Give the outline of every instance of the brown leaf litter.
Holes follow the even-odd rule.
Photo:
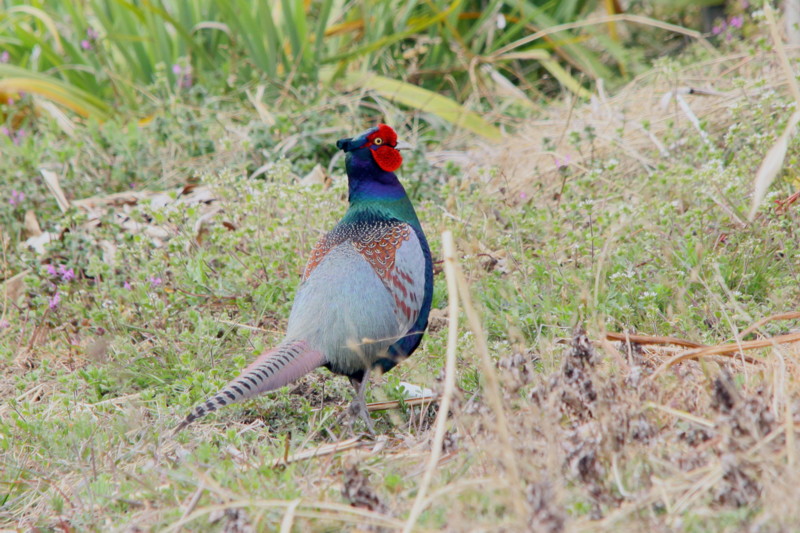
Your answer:
[[[342,489],[342,495],[352,506],[378,512],[384,514],[388,514],[389,510],[388,506],[384,503],[372,487],[366,475],[361,472],[356,465],[352,465],[344,471],[344,481]]]

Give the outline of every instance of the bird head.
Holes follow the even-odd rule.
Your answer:
[[[402,157],[398,148],[397,136],[394,130],[385,123],[369,129],[356,137],[337,140],[336,146],[347,154],[348,160],[353,158],[363,161],[372,161],[385,172],[394,172],[402,165]]]

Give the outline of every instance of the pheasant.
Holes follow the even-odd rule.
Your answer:
[[[349,410],[353,418],[362,418],[371,434],[375,431],[365,403],[365,392],[371,369],[388,371],[416,350],[427,326],[433,291],[432,256],[423,230],[405,190],[394,173],[402,164],[395,131],[384,123],[357,136],[337,141],[336,146],[346,153],[346,168],[349,184],[349,209],[339,223],[316,244],[305,268],[290,315],[285,338],[279,346],[262,354],[236,378],[210,399],[196,406],[176,428],[176,433],[195,420],[226,405],[245,400],[291,383],[320,366],[348,377],[356,393]]]

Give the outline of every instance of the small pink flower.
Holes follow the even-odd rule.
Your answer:
[[[568,167],[571,161],[571,155],[567,154],[563,159],[559,157],[555,157],[555,164],[558,170],[563,170]]]
[[[159,277],[150,276],[149,281],[151,285],[151,287],[156,287],[162,284],[162,279]]]
[[[64,265],[60,265],[58,271],[61,277],[62,281],[67,282],[75,279],[75,274],[72,268],[67,269]]]
[[[59,305],[60,299],[60,293],[58,292],[57,291],[53,297],[49,299],[49,308],[51,309],[55,309]]]
[[[727,25],[725,21],[720,21],[720,23],[712,28],[712,34],[716,36],[717,35],[721,34],[727,27]]]
[[[184,89],[190,89],[193,84],[193,79],[191,74],[192,73],[188,72],[181,76],[179,82],[179,86]]]
[[[10,324],[8,320],[4,319],[0,319],[0,330],[10,327]]]
[[[99,35],[97,31],[90,27],[88,28],[87,28],[86,32],[88,39],[93,41],[98,39]]]
[[[54,276],[57,274],[57,270],[53,264],[48,263],[48,264],[44,266],[47,272],[50,276]]]
[[[132,290],[132,288],[131,284],[127,281],[125,281],[123,285],[123,289],[124,288],[127,290]]]
[[[729,25],[732,27],[737,28],[741,28],[743,24],[744,20],[744,18],[742,15],[738,15],[733,17],[729,20]]]
[[[519,195],[520,200],[524,200],[527,199],[527,194],[524,192],[520,192]]]
[[[3,51],[0,55],[0,63],[8,63],[10,59],[10,55],[8,51]]]
[[[19,205],[23,202],[25,198],[25,194],[15,190],[11,190],[11,196],[9,200],[10,205],[15,206]]]
[[[13,106],[14,102],[15,102],[13,98],[11,97],[10,96],[7,100],[7,105],[9,106]]]
[[[188,89],[192,87],[193,83],[192,70],[191,66],[183,67],[177,63],[172,66],[172,71],[177,77],[177,87],[184,89]]]
[[[15,145],[19,145],[21,141],[26,135],[26,133],[24,129],[20,129],[18,130],[17,130],[15,135],[13,135],[12,140]]]
[[[92,45],[90,41],[86,39],[85,39],[80,42],[81,49],[82,48],[87,51],[90,50],[92,47]]]

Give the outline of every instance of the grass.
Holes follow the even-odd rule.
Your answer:
[[[36,1],[4,0],[0,21],[0,101],[15,100],[22,94],[36,94],[37,100],[65,108],[85,118],[132,117],[147,121],[157,110],[161,101],[184,97],[189,88],[199,85],[209,92],[242,100],[248,92],[265,92],[271,101],[291,95],[308,105],[322,106],[332,87],[341,92],[359,92],[366,88],[412,109],[432,113],[494,141],[501,135],[492,122],[513,123],[543,95],[555,96],[565,89],[587,100],[589,85],[598,81],[615,88],[646,69],[646,58],[662,56],[664,38],[675,48],[684,46],[683,37],[711,46],[699,32],[660,22],[666,20],[697,25],[698,6],[679,1],[637,6],[638,16],[621,13],[619,3],[580,0],[567,2],[484,0],[369,1],[295,0],[256,3],[238,0],[154,0],[142,3],[118,1]],[[734,6],[728,16],[740,22],[751,7]],[[726,30],[726,37],[738,36],[741,23]],[[51,108],[38,104],[37,113],[51,113]],[[751,2],[754,11],[762,2]]]
[[[797,309],[800,298],[800,209],[779,213],[767,202],[753,223],[741,223],[749,209],[752,176],[794,107],[776,87],[774,60],[758,46],[741,42],[725,61],[691,49],[681,61],[664,63],[608,105],[627,125],[591,123],[591,106],[557,109],[488,152],[464,151],[439,123],[409,120],[388,102],[379,101],[388,119],[419,147],[406,158],[402,173],[438,258],[443,230],[453,231],[461,267],[483,327],[459,326],[455,391],[440,461],[416,526],[418,530],[654,531],[787,531],[797,526],[798,351],[792,344],[748,352],[758,364],[718,356],[683,363],[650,377],[678,348],[604,341],[605,330],[680,337],[709,345],[730,342],[757,319]],[[65,131],[46,115],[30,122],[18,144],[1,136],[0,172],[8,178],[1,209],[4,280],[23,272],[24,284],[7,282],[0,331],[0,523],[1,527],[79,530],[264,530],[401,529],[415,501],[430,450],[436,407],[404,407],[375,414],[379,436],[350,449],[275,466],[275,462],[352,437],[339,418],[350,398],[349,384],[321,370],[276,393],[212,414],[172,439],[168,432],[194,404],[218,389],[261,351],[279,341],[304,261],[315,241],[345,210],[346,185],[332,143],[364,121],[351,97],[331,97],[323,109],[288,105],[266,127],[237,101],[212,99],[197,94],[171,102],[160,117],[142,127],[113,120]],[[435,281],[435,318],[419,352],[390,373],[373,380],[371,400],[396,399],[401,380],[441,391],[448,330],[446,281],[440,273]],[[651,100],[711,69],[728,72],[716,89],[731,92],[706,104],[691,100],[708,143],[677,106],[659,113]],[[770,202],[796,191],[796,142],[789,149],[785,173],[771,186]],[[72,206],[63,214],[40,176],[42,168],[55,171]],[[23,245],[35,230],[24,219],[29,210],[52,238],[41,255]],[[331,185],[299,181],[318,163],[334,172]],[[75,199],[126,193],[129,202],[86,207]],[[770,321],[756,331],[757,339],[787,332],[796,322]],[[635,122],[644,123],[671,153],[663,157]],[[492,368],[481,367],[480,336],[485,332]],[[499,435],[500,413],[509,421],[510,449]],[[498,374],[500,388],[493,397],[490,372]],[[751,59],[744,68],[727,70],[743,56]]]

